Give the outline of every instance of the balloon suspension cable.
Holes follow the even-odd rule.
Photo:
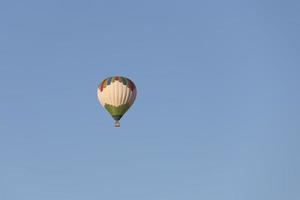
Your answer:
[[[115,122],[115,127],[119,128],[120,127],[120,123],[117,119]]]

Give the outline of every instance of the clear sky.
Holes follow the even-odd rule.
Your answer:
[[[0,200],[193,200],[300,200],[300,91],[300,4],[298,0],[234,0],[178,1],[174,0],[130,1],[80,1],[76,0],[26,1],[0,1]],[[104,78],[111,75],[124,75],[135,81],[138,91],[138,96],[134,105],[122,120],[120,129],[115,129],[111,118],[100,106],[96,97],[97,84]]]

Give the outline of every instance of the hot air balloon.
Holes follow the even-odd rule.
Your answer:
[[[134,83],[129,79],[125,77],[119,76],[112,76],[114,77],[109,77],[103,80],[99,85],[97,91],[99,103],[108,111],[115,121],[115,127],[120,127],[120,123],[119,121],[122,117],[132,105],[134,103],[137,93],[136,87]]]

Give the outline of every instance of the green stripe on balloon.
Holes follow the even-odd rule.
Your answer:
[[[121,119],[121,118],[127,111],[130,107],[129,103],[125,104],[119,106],[115,106],[107,104],[104,105],[106,106],[104,106],[107,111],[111,114],[113,118],[117,120]],[[116,119],[117,118],[119,119]]]

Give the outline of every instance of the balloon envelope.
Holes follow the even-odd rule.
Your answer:
[[[135,84],[129,79],[125,77],[119,76],[112,76],[114,77],[109,77],[103,80],[99,85],[97,91],[98,95],[98,99],[100,103],[110,114],[115,120],[116,122],[116,127],[119,127],[119,121],[122,117],[132,105],[134,103],[136,96],[137,92]]]

